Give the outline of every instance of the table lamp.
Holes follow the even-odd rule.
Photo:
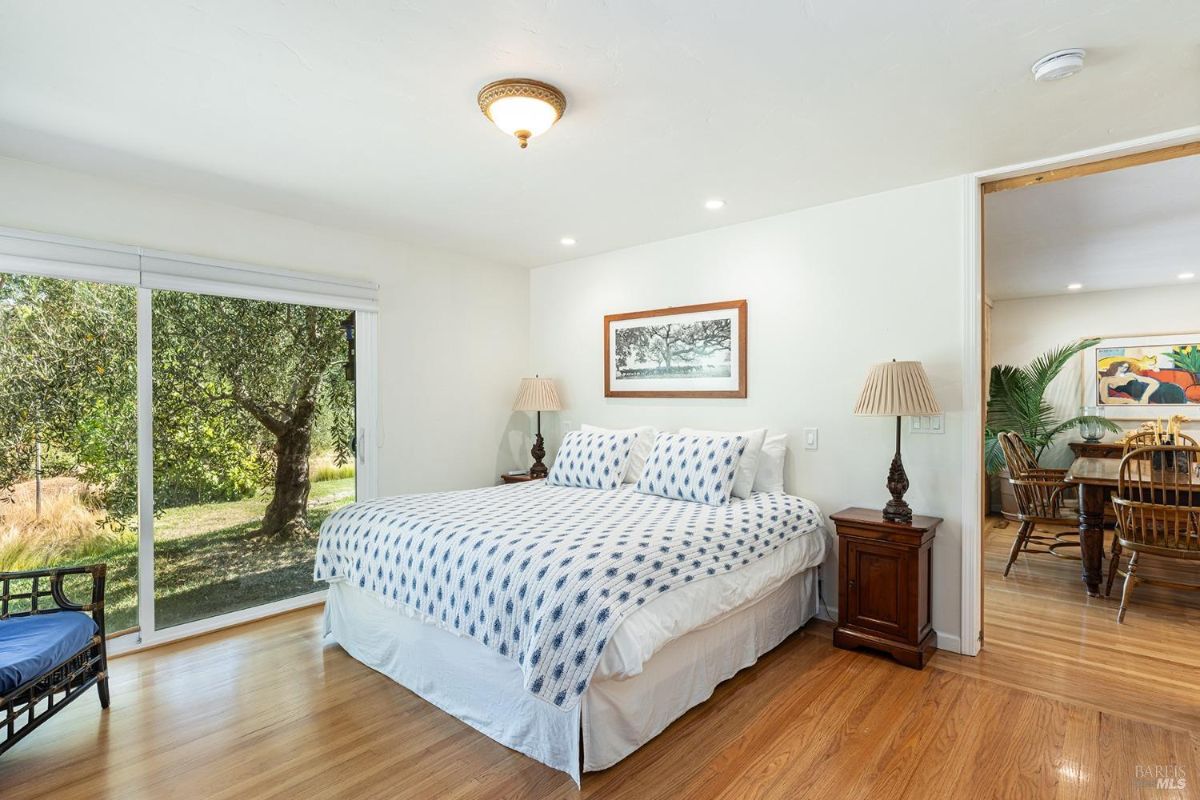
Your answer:
[[[870,370],[854,411],[855,416],[896,416],[896,448],[887,479],[887,487],[892,496],[882,513],[885,520],[909,525],[912,520],[912,510],[903,498],[910,485],[901,460],[901,417],[906,416],[935,415],[942,413],[920,361],[892,361],[873,366]]]
[[[533,378],[522,378],[513,407],[513,411],[533,411],[537,413],[537,432],[534,444],[530,451],[534,461],[529,471],[531,477],[546,477],[548,469],[542,460],[545,456],[544,442],[540,427],[541,411],[562,411],[562,405],[553,380],[536,377]]]

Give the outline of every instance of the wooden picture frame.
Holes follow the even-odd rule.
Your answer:
[[[608,315],[604,316],[604,397],[625,398],[713,398],[738,399],[747,397],[747,303],[745,299]],[[676,327],[687,332],[678,348],[671,340],[671,329]],[[683,357],[683,365],[674,360]]]

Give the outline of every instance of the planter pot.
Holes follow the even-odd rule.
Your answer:
[[[998,473],[989,477],[990,494],[989,509],[992,513],[1000,513],[1007,519],[1016,521],[1018,512],[1018,508],[1015,494],[1009,480],[1009,475],[1007,467]]]

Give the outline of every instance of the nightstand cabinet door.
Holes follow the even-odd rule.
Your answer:
[[[869,648],[885,651],[905,665],[921,668],[936,647],[936,635],[932,628],[930,597],[932,543],[940,518],[915,516],[911,525],[887,522],[879,511],[851,508],[833,515],[839,542],[839,617],[833,640],[836,646],[848,649]]]
[[[902,639],[911,636],[911,614],[905,589],[909,584],[911,555],[907,549],[886,544],[844,536],[839,539],[839,557],[846,570],[846,614],[838,619],[840,624],[850,624]]]

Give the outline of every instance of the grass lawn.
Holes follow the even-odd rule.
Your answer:
[[[313,483],[309,505],[310,535],[280,541],[249,536],[258,524],[269,497],[257,497],[239,501],[166,509],[155,521],[155,563],[156,627],[163,628],[314,591],[322,587],[312,580],[318,529],[328,514],[354,500],[354,478]],[[106,593],[106,624],[111,633],[137,625],[136,586],[137,540],[131,534],[91,561],[102,560],[108,563],[108,581]]]

